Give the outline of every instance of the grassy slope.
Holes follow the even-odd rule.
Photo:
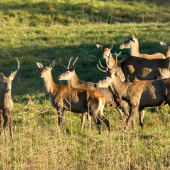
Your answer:
[[[95,68],[102,53],[96,48],[95,44],[98,43],[105,45],[113,44],[114,46],[112,53],[120,51],[117,46],[129,38],[129,33],[133,33],[139,40],[140,44],[140,52],[147,53],[166,52],[159,44],[159,40],[169,43],[170,19],[170,11],[167,4],[163,3],[160,5],[158,0],[148,4],[147,1],[84,1],[38,1],[24,0],[26,1],[12,1],[0,2],[0,40],[1,44],[0,49],[0,65],[1,71],[7,76],[17,68],[16,56],[20,61],[21,67],[16,77],[13,82],[13,99],[15,103],[14,118],[14,123],[13,128],[15,141],[12,143],[9,138],[5,143],[3,134],[0,141],[0,169],[26,169],[30,168],[41,169],[133,169],[163,169],[170,166],[169,161],[170,153],[169,142],[169,121],[170,119],[168,106],[160,108],[160,114],[151,113],[152,108],[148,108],[146,112],[144,129],[140,128],[137,115],[136,129],[133,133],[124,134],[120,129],[120,117],[116,115],[114,109],[109,111],[105,109],[105,113],[111,122],[112,131],[109,135],[104,125],[103,130],[103,135],[98,135],[93,123],[93,130],[89,131],[87,127],[80,133],[80,116],[73,113],[68,113],[65,118],[64,125],[64,135],[61,135],[56,125],[56,121],[55,111],[51,106],[49,97],[45,92],[43,86],[43,81],[37,76],[40,74],[35,62],[40,62],[44,65],[49,65],[51,61],[56,60],[56,65],[52,71],[55,82],[63,84],[65,82],[60,82],[56,79],[62,71],[60,64],[67,65],[70,57],[80,57],[76,63],[76,71],[79,77],[83,80],[96,82],[101,77],[102,73]],[[128,50],[123,50],[121,58],[125,57],[129,54]],[[31,98],[33,102],[28,105],[28,98],[27,93]],[[102,60],[103,65],[106,63]]]

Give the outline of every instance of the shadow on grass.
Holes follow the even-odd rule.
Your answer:
[[[3,15],[9,17],[9,18],[18,16],[18,21],[22,23],[27,18],[29,21],[29,26],[36,26],[41,23],[45,24],[47,27],[53,23],[57,23],[66,24],[75,22],[76,23],[83,23],[83,24],[91,22],[99,22],[108,23],[123,22],[121,23],[128,22],[158,22],[156,21],[164,22],[168,22],[170,17],[163,16],[165,12],[161,13],[162,17],[160,19],[160,15],[161,14],[157,15],[157,11],[152,13],[151,15],[148,15],[148,11],[142,6],[143,10],[133,10],[134,7],[138,9],[139,4],[144,1],[141,1],[132,3],[132,1],[128,1],[124,2],[122,0],[122,6],[116,7],[118,6],[108,6],[111,2],[103,5],[105,6],[96,6],[95,3],[87,1],[88,2],[78,3],[76,4],[69,1],[64,2],[48,2],[30,3],[28,2],[24,4],[20,4],[15,2],[0,3],[0,8],[3,12]],[[127,5],[132,6],[132,10],[126,10],[126,3],[131,3]],[[24,17],[22,11],[29,13],[30,15]],[[19,10],[21,11],[16,13],[9,10]],[[158,0],[155,0],[155,4],[159,6]],[[147,1],[144,5],[148,6]],[[164,7],[167,7],[166,2]],[[48,18],[44,18],[45,15]],[[143,20],[143,16],[146,18]]]

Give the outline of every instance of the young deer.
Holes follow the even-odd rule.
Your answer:
[[[74,65],[77,59],[77,57],[75,61],[70,68],[70,62],[72,58],[71,58],[67,67],[62,65],[63,66],[65,71],[57,78],[60,80],[67,80],[71,87],[84,89],[89,90],[94,90],[98,92],[106,98],[106,105],[107,107],[112,106],[117,109],[120,114],[122,117],[123,122],[124,122],[126,118],[129,114],[129,112],[128,103],[126,101],[122,101],[120,105],[120,100],[114,95],[110,91],[108,88],[101,88],[97,89],[95,86],[95,83],[89,82],[85,82],[80,80],[77,75],[75,71],[75,69]],[[122,110],[119,108],[121,105]]]
[[[100,87],[105,88],[109,86],[114,89],[114,90],[122,100],[122,98],[125,100],[129,103],[130,109],[131,110],[128,118],[127,123],[126,130],[132,121],[134,126],[134,116],[139,108],[140,125],[143,126],[144,108],[147,107],[157,106],[161,105],[165,105],[167,102],[170,107],[170,79],[153,80],[145,81],[125,82],[123,82],[120,80],[115,76],[116,68],[114,65],[112,69],[110,69],[106,70],[106,71],[108,75],[105,79],[99,81],[96,86]]]
[[[62,123],[63,111],[65,110],[69,110],[76,113],[80,113],[85,114],[87,111],[93,119],[93,121],[97,124],[99,129],[99,133],[101,133],[102,129],[101,128],[101,123],[100,119],[105,123],[109,130],[110,132],[110,124],[106,117],[105,117],[103,113],[103,109],[105,104],[105,98],[97,92],[95,91],[80,89],[73,88],[68,86],[55,84],[53,81],[52,75],[51,71],[54,66],[54,61],[50,64],[49,68],[48,66],[43,66],[41,63],[37,62],[37,66],[41,69],[40,77],[44,79],[44,85],[47,92],[51,98],[51,102],[53,107],[55,108],[58,115],[58,124],[62,129]]]
[[[108,47],[103,47],[102,45],[96,44],[97,48],[101,50],[102,52],[102,58],[106,60],[106,65],[110,68],[112,68],[115,63],[116,63],[116,67],[117,67],[116,73],[115,73],[118,78],[122,81],[126,80],[125,79],[124,73],[123,72],[120,66],[122,61],[123,60],[119,60],[116,62],[116,61],[113,57],[111,53],[111,49],[113,48],[113,45],[111,45]]]
[[[19,69],[19,60],[16,58],[18,62],[18,69],[14,72],[8,77],[6,77],[2,74],[4,73],[0,73],[0,79],[2,86],[0,93],[0,133],[1,135],[2,122],[3,124],[3,128],[5,136],[5,140],[6,138],[6,133],[5,133],[7,125],[9,124],[10,135],[13,141],[12,123],[13,121],[12,116],[14,107],[13,102],[11,98],[12,81],[14,78]]]
[[[130,34],[130,36],[131,38],[123,43],[124,44],[119,45],[119,49],[130,49],[130,56],[141,57],[141,58],[152,59],[156,59],[160,58],[161,59],[165,59],[166,57],[161,53],[156,53],[151,55],[147,54],[140,54],[139,51],[139,43],[137,38],[132,34]]]

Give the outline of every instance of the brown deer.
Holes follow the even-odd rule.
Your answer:
[[[166,57],[161,53],[156,53],[151,55],[147,54],[140,54],[139,51],[139,42],[137,38],[132,34],[130,34],[130,36],[131,38],[123,43],[124,44],[119,45],[119,49],[130,49],[130,56],[141,57],[141,58],[152,59],[156,59],[160,58],[161,59],[165,59]]]
[[[167,103],[170,107],[170,79],[153,80],[143,81],[127,82],[123,82],[120,80],[115,76],[116,68],[114,65],[112,69],[105,70],[107,74],[107,78],[106,76],[105,79],[99,81],[96,85],[97,86],[103,88],[105,88],[109,86],[114,89],[114,92],[118,95],[120,99],[124,99],[125,100],[129,103],[130,109],[130,113],[127,121],[127,125],[125,129],[127,129],[131,122],[132,120],[134,126],[134,116],[139,109],[140,124],[143,126],[144,108],[147,107],[163,105]]]
[[[44,85],[47,92],[51,98],[51,102],[53,107],[55,108],[58,115],[58,124],[61,128],[62,130],[62,123],[63,111],[65,110],[69,110],[76,113],[81,113],[83,114],[87,112],[92,116],[94,122],[98,125],[99,131],[100,134],[101,132],[101,123],[100,119],[105,123],[109,130],[110,132],[110,123],[103,113],[103,109],[105,104],[105,99],[102,95],[95,91],[80,89],[73,88],[68,86],[55,84],[53,81],[52,75],[51,71],[54,66],[54,61],[50,64],[49,68],[48,66],[43,66],[41,63],[37,62],[37,66],[41,69],[40,77],[44,79]]]
[[[106,63],[109,68],[112,68],[116,61],[113,57],[111,53],[111,49],[113,48],[113,45],[109,45],[109,47],[103,47],[102,45],[96,44],[97,48],[101,50],[102,52],[102,58],[106,60]],[[122,60],[118,60],[116,64],[117,69],[116,71],[116,75],[120,80],[124,81],[125,79],[124,73],[122,71],[121,67],[120,67]]]
[[[1,135],[2,122],[3,124],[3,128],[5,136],[5,140],[6,138],[6,133],[5,133],[7,125],[9,124],[10,135],[13,141],[13,139],[12,124],[13,120],[12,118],[14,106],[13,102],[11,98],[12,81],[17,73],[20,67],[19,60],[16,58],[18,62],[18,69],[12,73],[11,74],[9,77],[5,77],[2,72],[1,74],[0,72],[0,80],[2,85],[0,93],[0,133]]]
[[[95,83],[89,82],[85,82],[80,80],[77,75],[75,71],[75,69],[74,65],[77,59],[77,57],[71,67],[68,66],[70,66],[70,62],[72,58],[71,58],[67,67],[62,65],[63,66],[65,71],[57,78],[60,80],[65,80],[70,81],[67,83],[71,85],[71,87],[84,89],[89,90],[94,90],[98,92],[106,98],[106,105],[107,107],[112,106],[117,109],[120,114],[122,117],[123,122],[129,114],[129,111],[127,102],[123,100],[121,103],[121,105],[119,99],[114,95],[110,91],[108,88],[104,88],[96,89],[98,88],[94,87]],[[123,113],[122,112],[120,108],[119,107],[121,106]]]
[[[131,38],[123,43],[124,44],[119,45],[119,49],[130,49],[130,56],[141,57],[141,58],[152,59],[156,59],[161,58],[159,59],[164,59],[166,58],[163,54],[159,53],[151,54],[153,55],[145,54],[140,54],[139,51],[139,42],[137,38],[132,34],[130,34],[130,36]],[[159,112],[158,107],[156,107],[155,110],[157,112]],[[133,69],[132,67],[131,69],[129,65],[129,69],[133,70]],[[129,79],[124,80],[127,81],[129,81]],[[147,78],[146,80],[148,80]],[[125,76],[126,78],[126,75]],[[134,78],[133,79],[134,81]]]

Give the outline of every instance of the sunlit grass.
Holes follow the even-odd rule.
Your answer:
[[[157,52],[161,52],[165,54],[165,49],[162,48],[158,41],[169,43],[170,36],[169,9],[167,0],[167,5],[162,1],[162,6],[158,0],[124,1],[113,0],[105,1],[96,0],[90,1],[85,0],[81,1],[65,1],[61,0],[55,1],[44,1],[36,0],[14,1],[8,0],[0,3],[0,72],[3,72],[5,76],[9,76],[11,72],[17,70],[17,62],[15,56],[19,59],[21,65],[12,85],[12,98],[14,102],[13,126],[14,138],[13,143],[7,130],[7,143],[2,132],[0,142],[0,169],[110,169],[168,169],[170,166],[169,160],[170,156],[170,136],[169,127],[170,114],[169,106],[160,107],[160,114],[153,113],[153,108],[145,109],[144,128],[139,127],[138,112],[136,115],[136,129],[126,133],[122,131],[120,117],[112,107],[109,112],[105,107],[104,112],[111,124],[111,134],[103,124],[103,133],[99,135],[95,124],[92,121],[92,130],[88,130],[88,122],[86,121],[83,131],[80,130],[81,122],[81,114],[66,112],[63,123],[63,133],[62,135],[57,125],[57,118],[55,110],[51,105],[49,95],[44,91],[43,80],[39,78],[39,70],[36,65],[37,61],[48,66],[54,59],[55,65],[52,71],[54,82],[61,84],[67,83],[56,79],[63,72],[60,63],[67,66],[70,58],[74,58],[79,57],[75,65],[76,72],[81,80],[96,82],[103,74],[96,68],[99,58],[104,66],[105,63],[101,56],[101,52],[96,48],[96,44],[106,45],[113,44],[112,53],[119,52],[118,45],[130,38],[128,33],[133,33],[139,40],[141,53],[146,53],[151,54]],[[129,50],[123,50],[119,59],[123,58],[129,55]]]

